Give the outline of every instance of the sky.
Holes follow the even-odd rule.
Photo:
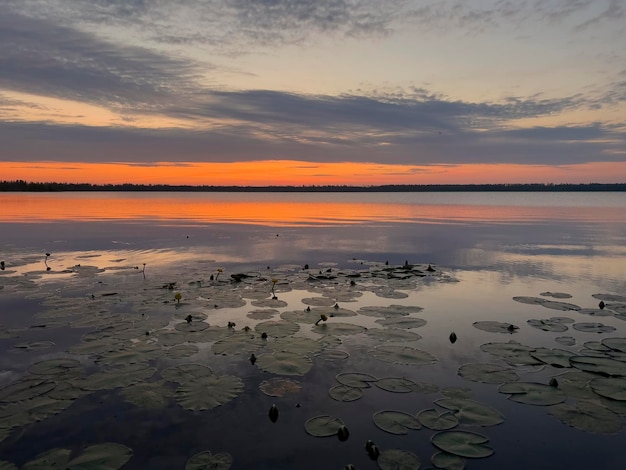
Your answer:
[[[114,183],[233,185],[326,185],[626,182],[626,0],[25,0],[0,0],[0,180]]]

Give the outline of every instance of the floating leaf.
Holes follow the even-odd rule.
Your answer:
[[[591,390],[590,385],[591,381],[598,376],[595,374],[579,371],[571,371],[555,377],[558,382],[558,388],[562,390],[568,397],[583,399],[591,399],[596,398],[596,394]]]
[[[359,399],[363,396],[363,392],[361,388],[352,387],[344,385],[337,385],[329,389],[329,395],[334,399],[341,402],[349,402],[354,401]]]
[[[407,430],[410,429],[416,430],[421,428],[420,422],[413,416],[403,412],[389,410],[385,410],[374,413],[372,417],[375,425],[381,429],[392,434],[407,434]]]
[[[562,404],[551,406],[548,410],[548,412],[566,424],[575,428],[586,432],[612,434],[619,432],[622,426],[622,420],[619,415],[605,407],[591,402],[580,401],[574,405]]]
[[[361,308],[356,312],[363,315],[378,317],[391,318],[406,316],[412,313],[418,313],[422,311],[423,307],[396,305],[390,305],[385,307],[381,306],[371,307],[367,306]]]
[[[139,407],[151,409],[162,409],[168,404],[169,400],[173,395],[172,391],[161,383],[157,382],[152,382],[148,383],[142,383],[134,384],[124,388],[120,393],[124,397],[125,401],[132,403]]]
[[[381,341],[402,342],[417,341],[423,338],[419,334],[404,330],[400,329],[392,328],[387,329],[375,328],[370,328],[365,333]]]
[[[523,382],[516,382],[501,385],[498,390],[501,393],[510,394],[509,399],[516,402],[533,405],[554,405],[565,401],[566,396],[562,391],[555,387],[539,383]]]
[[[371,383],[377,381],[378,379],[370,374],[354,372],[345,372],[336,375],[336,379],[340,384],[345,385],[350,387],[361,388],[367,388],[371,387]]]
[[[530,353],[534,348],[524,345],[514,341],[510,341],[505,343],[487,343],[480,346],[480,349],[491,354],[501,358],[512,364],[523,365],[521,364],[528,365],[541,364],[541,362],[531,356]]]
[[[330,361],[345,360],[350,356],[348,352],[342,350],[336,349],[325,349],[316,355],[318,358]]]
[[[233,461],[232,456],[228,453],[223,452],[221,453],[213,454],[209,451],[205,451],[196,454],[187,461],[185,466],[185,470],[226,470],[230,469]]]
[[[605,346],[613,350],[624,352],[626,352],[626,338],[621,338],[616,337],[612,338],[605,338],[600,341]]]
[[[123,445],[114,443],[106,443],[89,446],[85,449],[82,454],[68,462],[67,466],[70,470],[87,469],[91,469],[114,470],[123,467],[128,460],[132,457],[133,453],[131,449]]]
[[[431,457],[431,461],[437,468],[449,470],[463,470],[465,467],[465,461],[462,457],[452,454],[445,452],[438,452]]]
[[[563,332],[568,330],[568,326],[560,322],[556,322],[550,319],[540,319],[542,320],[535,319],[526,320],[529,325],[533,327],[544,331],[557,332]]]
[[[555,348],[550,349],[548,348],[538,348],[531,352],[530,355],[544,363],[559,368],[567,368],[571,367],[569,359],[571,357],[575,354],[569,351]]]
[[[31,365],[28,369],[30,373],[38,375],[56,375],[65,374],[69,371],[73,371],[78,369],[82,366],[79,361],[75,359],[65,358],[59,358],[55,359],[51,359],[38,362]]]
[[[425,427],[430,429],[439,431],[452,429],[457,426],[459,422],[457,417],[451,412],[441,412],[433,408],[420,411],[417,415],[418,421]]]
[[[509,334],[515,331],[518,327],[509,323],[505,323],[496,321],[478,321],[473,323],[473,326],[478,329],[489,332],[498,333],[502,333]]]
[[[577,330],[590,333],[606,333],[611,332],[617,330],[614,327],[600,323],[583,322],[581,323],[574,323],[573,328]]]
[[[275,377],[270,379],[262,381],[259,385],[259,389],[266,395],[274,397],[282,397],[288,394],[293,394],[301,392],[301,386],[299,381],[282,377]]]
[[[590,382],[590,386],[593,391],[600,396],[614,400],[622,401],[626,401],[626,378],[613,377],[609,378],[599,377],[594,379]]]
[[[561,336],[555,338],[555,341],[566,346],[573,346],[576,344],[576,340],[574,337],[568,336]]]
[[[362,333],[368,329],[359,325],[344,323],[336,322],[338,323],[327,321],[329,322],[323,322],[320,324],[312,326],[312,331],[319,334],[328,335],[352,335]]]
[[[432,436],[431,441],[435,446],[444,451],[461,457],[470,458],[484,458],[493,454],[494,450],[490,447],[485,445],[488,441],[487,437],[483,435],[466,431],[442,431]]]
[[[267,353],[261,355],[257,358],[256,365],[263,370],[277,374],[288,375],[303,375],[307,373],[313,365],[311,359],[306,356],[300,354],[285,352],[276,352],[271,354]]]
[[[12,383],[4,387],[0,388],[0,402],[16,402],[36,397],[47,393],[56,387],[56,383],[55,382],[42,377],[29,377],[27,376]]]
[[[434,401],[438,406],[453,411],[455,416],[461,424],[480,426],[492,426],[504,422],[504,416],[496,409],[472,400],[456,398],[445,398]]]
[[[279,320],[277,321],[268,321],[260,323],[255,326],[255,330],[259,333],[265,333],[269,336],[276,337],[280,337],[289,336],[297,332],[300,328],[299,324],[289,321]]]
[[[211,350],[216,354],[228,355],[239,354],[248,354],[254,352],[263,347],[266,343],[266,341],[260,337],[255,337],[248,333],[244,332],[237,332],[229,336],[221,339],[217,341],[211,346]]]
[[[376,322],[386,327],[391,328],[398,328],[407,329],[418,328],[423,326],[427,323],[424,319],[412,317],[400,317],[396,318],[388,318],[380,319],[376,320]]]
[[[183,408],[194,411],[205,410],[211,409],[221,405],[231,400],[240,394],[244,388],[243,382],[237,377],[229,375],[218,376],[212,375],[187,382],[177,388],[175,393],[175,397],[178,402]]]
[[[416,383],[409,379],[400,377],[386,377],[379,380],[373,383],[378,387],[382,389],[388,391],[396,393],[409,393],[415,391]]]
[[[321,415],[308,419],[304,425],[306,432],[311,435],[317,437],[326,437],[336,435],[340,427],[345,425],[342,420],[328,415]]]
[[[622,295],[610,294],[603,293],[599,294],[593,294],[592,297],[607,302],[626,302],[626,296]]]
[[[601,374],[607,376],[612,376],[621,377],[626,376],[626,362],[618,361],[614,359],[603,357],[574,356],[570,358],[570,364],[577,369],[593,373]]]
[[[432,364],[437,361],[436,357],[429,353],[416,348],[408,347],[410,346],[388,345],[383,345],[367,351],[369,355],[377,359],[390,363],[412,365]]]
[[[515,381],[519,379],[518,375],[509,368],[501,365],[489,363],[471,363],[461,366],[458,370],[458,374],[467,380],[478,382],[494,384],[498,384]]]
[[[180,383],[213,375],[212,369],[205,365],[194,363],[187,364],[182,364],[175,366],[169,367],[161,371],[161,376],[168,381]]]
[[[415,470],[419,468],[420,462],[416,455],[408,451],[397,449],[387,449],[378,456],[377,461],[378,467],[382,470]]]
[[[572,296],[571,294],[558,292],[543,292],[539,295],[555,298],[565,299],[566,298],[571,298]]]

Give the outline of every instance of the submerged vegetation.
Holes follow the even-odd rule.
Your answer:
[[[100,268],[75,265],[62,271],[30,269],[34,257],[14,255],[0,278],[1,294],[37,301],[37,309],[22,327],[0,326],[1,345],[17,360],[4,374],[0,392],[0,468],[141,468],[146,462],[133,463],[142,450],[129,448],[133,433],[119,434],[120,442],[70,441],[75,433],[50,441],[67,443],[28,456],[22,444],[33,445],[28,431],[37,430],[36,436],[64,435],[65,426],[86,426],[75,415],[105,405],[112,414],[123,408],[138,430],[169,418],[183,436],[174,452],[182,469],[230,468],[246,457],[245,441],[273,433],[264,424],[291,434],[299,449],[287,464],[296,468],[306,445],[325,450],[324,438],[336,438],[332,453],[344,459],[344,468],[362,468],[355,459],[366,458],[382,469],[417,468],[427,459],[438,468],[471,468],[471,460],[487,458],[500,452],[489,437],[498,433],[491,428],[507,425],[507,410],[476,398],[475,387],[510,406],[526,406],[539,416],[555,419],[580,432],[608,435],[621,432],[626,412],[626,339],[605,323],[580,321],[590,316],[626,320],[626,295],[598,293],[589,302],[603,302],[602,309],[583,308],[567,301],[571,294],[543,292],[536,297],[515,295],[510,303],[529,310],[516,324],[482,319],[455,326],[457,333],[433,329],[438,314],[415,304],[422,290],[459,281],[443,267],[405,262],[402,266],[353,258],[345,267],[320,265],[313,268],[288,265],[272,269],[224,274],[229,268],[203,268],[191,272],[150,275],[121,263]],[[191,434],[185,427],[200,426],[199,420],[222,425],[206,442],[227,445],[217,434],[241,437],[233,447],[202,449],[184,444]],[[467,361],[455,367],[456,376],[441,379],[451,363],[445,354],[457,355],[460,346]],[[462,343],[473,334],[493,338],[474,350]],[[532,345],[516,341],[522,332],[549,339]],[[542,317],[543,309],[557,310],[561,316]],[[423,436],[418,447],[402,436]],[[364,409],[375,409],[367,414],[368,426],[363,426]],[[323,450],[314,457],[323,463],[327,454]],[[254,458],[276,459],[270,452]],[[576,337],[560,335],[575,330]],[[165,422],[161,432],[172,432]],[[580,336],[588,335],[589,340],[579,343]],[[559,347],[545,346],[552,339]]]

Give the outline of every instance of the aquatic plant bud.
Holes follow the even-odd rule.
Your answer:
[[[0,268],[1,270],[5,270],[5,263],[4,261],[0,261]]]
[[[233,328],[237,325],[234,322],[230,321],[229,321],[227,326],[229,327],[227,328]]]
[[[336,303],[333,308],[335,309],[339,309],[340,308],[338,304],[339,303]]]
[[[262,340],[263,339],[267,339],[268,336],[267,333],[263,332],[261,335]]]
[[[278,415],[279,415],[277,407],[273,404],[270,409],[268,413],[268,414],[270,421],[275,422],[278,420]]]
[[[340,426],[337,432],[338,439],[343,442],[347,440],[349,437],[349,432],[348,428],[344,425]]]
[[[556,378],[551,378],[549,382],[549,385],[553,387],[557,388],[559,384]]]
[[[599,306],[600,309],[604,309],[605,305],[606,304],[602,301],[600,301]]]
[[[252,353],[249,359],[251,363],[252,364],[254,365],[257,360],[257,357]]]
[[[365,448],[371,460],[377,460],[380,454],[380,452],[376,445],[370,440],[367,440]]]
[[[450,343],[454,344],[457,340],[457,334],[456,336],[455,332],[452,332],[449,337],[449,339]]]
[[[519,329],[517,326],[510,324],[507,328],[507,330],[511,333],[512,333],[516,330]]]
[[[344,470],[356,470],[356,468],[353,464],[349,464],[344,467]]]
[[[305,270],[308,270],[309,269],[309,265],[307,264],[305,264],[304,267]]]
[[[186,323],[191,323],[192,319],[192,316],[190,315],[186,315],[188,316],[184,319],[188,322]]]
[[[328,317],[324,314],[320,314],[320,318],[315,322],[315,325],[318,325],[320,321],[322,321],[326,322],[328,319]]]
[[[180,301],[182,297],[182,295],[180,293],[176,293],[174,297],[176,299],[177,303],[180,303]]]
[[[426,270],[426,271],[430,272],[434,272],[436,270],[429,264]]]

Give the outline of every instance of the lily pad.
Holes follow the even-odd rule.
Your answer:
[[[397,364],[418,365],[431,364],[437,362],[437,358],[431,354],[425,351],[407,346],[393,345],[383,345],[367,351],[369,355],[375,358],[385,362]]]
[[[443,413],[438,410],[432,408],[420,411],[416,416],[419,422],[425,427],[430,429],[439,431],[452,429],[459,424],[459,420],[452,412],[448,411]]]
[[[340,427],[345,425],[341,419],[327,415],[321,415],[308,419],[304,425],[306,433],[316,437],[327,437],[336,435]]]
[[[470,458],[483,458],[488,457],[494,453],[493,449],[485,444],[489,441],[487,437],[483,435],[466,431],[442,431],[432,436],[431,441],[435,446],[444,451],[461,457]]]
[[[473,323],[474,327],[481,330],[494,333],[499,333],[510,334],[518,328],[518,327],[509,323],[505,323],[496,321],[478,321]]]
[[[572,326],[575,330],[591,333],[606,333],[611,332],[617,330],[614,327],[600,323],[588,322],[582,322],[580,323],[576,323]]]
[[[378,467],[382,470],[415,470],[419,468],[420,462],[417,456],[411,452],[399,449],[387,449],[380,454],[377,459]]]
[[[575,355],[575,354],[569,351],[555,348],[550,349],[548,348],[538,348],[531,352],[530,355],[544,363],[559,368],[567,368],[571,367],[569,360],[569,358]]]
[[[605,338],[601,340],[602,344],[611,349],[617,351],[626,352],[626,338],[620,338],[616,337],[614,338]]]
[[[390,392],[399,393],[409,393],[415,391],[416,383],[409,379],[401,377],[385,377],[387,378],[382,378],[375,382],[374,383],[377,387]]]
[[[228,453],[225,452],[213,454],[209,451],[205,451],[196,454],[187,461],[185,466],[185,470],[226,470],[230,469],[233,461],[232,456]]]
[[[423,326],[427,323],[426,320],[419,318],[404,316],[406,317],[388,318],[380,319],[376,320],[376,322],[386,327],[391,328],[398,328],[407,329],[418,328]]]
[[[268,321],[260,323],[255,326],[255,330],[260,334],[265,333],[269,336],[274,337],[283,337],[292,335],[297,332],[301,328],[298,324],[293,322],[282,320],[275,321]]]
[[[368,329],[359,325],[353,324],[327,321],[313,326],[311,330],[316,333],[326,335],[336,335],[340,336],[345,335],[352,335],[362,333]]]
[[[300,376],[306,374],[312,366],[312,361],[309,357],[299,354],[287,352],[276,352],[271,354],[267,353],[261,355],[257,358],[256,365],[263,370],[277,374],[286,375],[296,375]]]
[[[518,375],[508,367],[497,364],[487,363],[472,363],[461,366],[458,370],[458,374],[467,380],[484,383],[497,384],[516,381],[519,379]]]
[[[548,412],[566,424],[582,431],[593,433],[614,434],[620,431],[622,426],[622,420],[620,416],[606,407],[595,403],[583,401],[579,401],[575,405],[563,404],[552,406],[548,409]]]
[[[358,388],[367,388],[371,387],[371,383],[376,382],[378,379],[370,374],[354,372],[345,372],[336,375],[336,379],[340,384],[351,387]]]
[[[344,385],[337,385],[329,389],[329,395],[335,400],[342,402],[348,402],[355,401],[363,397],[363,392],[361,388],[351,387]]]
[[[244,390],[244,384],[238,377],[227,375],[218,376],[212,375],[186,382],[178,387],[175,393],[175,397],[179,404],[184,408],[192,411],[207,410],[217,407],[237,397]]]
[[[65,358],[59,358],[55,359],[51,359],[38,362],[31,365],[28,369],[30,373],[38,375],[58,375],[65,374],[69,371],[73,371],[78,369],[82,366],[79,361],[75,359]]]
[[[438,452],[431,457],[431,461],[435,467],[442,469],[451,470],[463,470],[465,467],[465,461],[462,457],[452,454],[445,452]]]
[[[293,379],[281,377],[275,377],[262,381],[259,385],[259,389],[266,395],[274,397],[282,397],[289,394],[299,393],[301,390],[301,386],[299,381]]]
[[[599,377],[592,380],[590,384],[591,389],[597,394],[603,397],[619,401],[626,401],[626,378],[616,377],[609,378]]]
[[[435,404],[441,407],[452,411],[461,424],[479,426],[492,426],[504,422],[504,416],[496,409],[478,402],[469,399],[449,398],[435,400]]]
[[[40,455],[35,459],[26,463],[22,468],[25,470],[40,470],[54,468],[62,468],[70,470],[90,469],[115,470],[121,468],[129,461],[133,454],[132,450],[124,445],[113,443],[105,443],[87,447],[81,454],[70,460],[71,451],[67,449],[53,449]]]
[[[498,390],[501,393],[510,394],[509,399],[516,402],[525,404],[545,406],[550,405],[554,405],[565,401],[566,397],[562,391],[555,387],[546,384],[526,382],[515,382],[501,385]]]
[[[577,369],[593,373],[609,376],[622,377],[626,376],[626,362],[624,362],[604,357],[572,356],[570,359],[570,364]]]
[[[413,416],[400,411],[386,410],[374,413],[372,417],[375,425],[381,429],[392,434],[406,434],[409,429],[417,430],[421,428],[420,422]]]
[[[16,402],[36,397],[47,393],[55,388],[56,384],[54,381],[48,380],[42,377],[29,377],[27,376],[1,388],[0,389],[0,402]]]
[[[530,319],[526,321],[529,325],[533,327],[544,331],[557,332],[563,332],[568,330],[568,326],[560,322],[556,322],[550,319]]]

